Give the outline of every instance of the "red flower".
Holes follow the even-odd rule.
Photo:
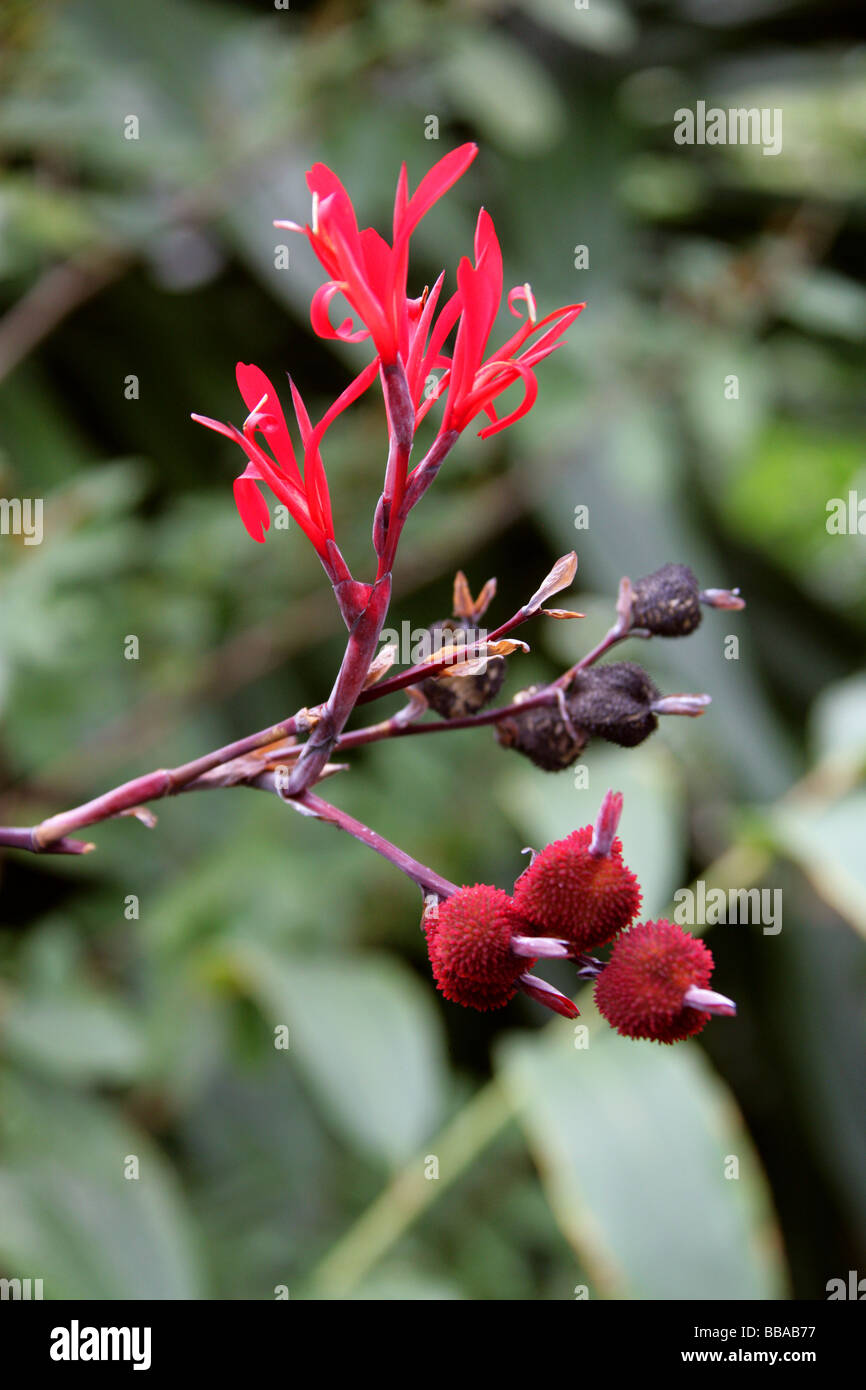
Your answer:
[[[328,542],[335,541],[329,490],[319,448],[320,441],[333,420],[366,390],[376,377],[376,363],[370,364],[339,397],[314,429],[295,383],[290,382],[294,408],[304,452],[304,473],[298,466],[283,411],[271,382],[257,366],[238,363],[236,373],[238,385],[249,413],[241,429],[194,413],[191,418],[239,444],[250,462],[234,483],[234,497],[245,527],[253,539],[261,543],[270,524],[270,510],[257,485],[263,481],[286,508],[324,560],[329,560]]]
[[[405,164],[401,170],[396,193],[391,246],[374,228],[359,229],[351,199],[337,176],[324,164],[316,163],[306,177],[313,199],[312,227],[281,220],[274,225],[305,233],[315,253],[330,279],[315,292],[311,307],[311,322],[318,336],[356,342],[371,336],[383,367],[394,363],[399,353],[405,362],[409,352],[410,326],[422,313],[424,300],[407,300],[408,255],[410,238],[422,218],[467,169],[477,153],[477,146],[466,143],[440,159],[422,180],[414,194],[409,198]],[[335,328],[329,318],[330,302],[341,293],[364,327],[356,329],[348,318]]]
[[[737,1009],[731,1000],[707,988],[713,969],[713,955],[702,942],[667,920],[637,924],[617,939],[609,961],[598,976],[595,987],[595,1001],[602,1015],[624,1036],[673,1043],[700,1032],[714,1014],[732,1017]]]
[[[483,410],[492,422],[478,433],[484,438],[509,426],[532,408],[537,395],[537,381],[532,367],[559,347],[563,334],[583,309],[584,304],[565,305],[538,322],[534,298],[528,284],[511,289],[507,298],[510,311],[517,317],[521,316],[514,303],[521,298],[527,305],[527,321],[500,349],[484,360],[487,343],[501,303],[503,287],[503,267],[501,250],[490,215],[483,208],[478,217],[475,235],[475,266],[465,257],[460,260],[457,274],[460,316],[452,363],[435,396],[419,411],[419,420],[447,385],[448,395],[441,431],[461,431]],[[507,416],[499,420],[493,405],[497,397],[520,379],[525,387],[523,401]],[[523,347],[538,332],[542,335],[530,346]]]

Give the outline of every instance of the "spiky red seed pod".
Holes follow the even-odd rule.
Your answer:
[[[617,939],[608,963],[598,976],[595,987],[595,1001],[602,1015],[623,1036],[673,1043],[699,1033],[711,1018],[711,1013],[683,1006],[684,996],[690,987],[707,988],[714,966],[712,954],[705,944],[680,927],[666,920],[636,924]]]
[[[465,886],[427,914],[424,923],[433,975],[440,990],[451,1002],[484,1011],[505,1006],[518,991],[518,979],[533,962],[511,951],[511,937],[527,933],[527,923],[516,912],[511,898],[504,891],[488,885]]]
[[[634,918],[640,908],[641,892],[636,876],[623,864],[621,839],[614,838],[609,855],[590,853],[594,827],[589,826],[574,831],[568,836],[547,846],[515,883],[514,904],[517,911],[545,934],[568,940],[578,952],[607,943]]]

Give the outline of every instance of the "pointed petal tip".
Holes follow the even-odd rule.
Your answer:
[[[565,940],[551,937],[537,937],[522,935],[514,935],[511,939],[511,949],[514,954],[532,959],[569,959],[572,953],[570,943]]]
[[[651,703],[651,708],[654,713],[662,715],[674,715],[695,718],[701,716],[712,703],[712,697],[706,693],[680,693],[661,697]]]
[[[699,1011],[722,1017],[734,1017],[737,1013],[737,1004],[725,996],[713,990],[692,985],[688,988],[683,997],[683,1003],[684,1007],[692,1008]]]
[[[623,808],[623,794],[609,789],[603,799],[595,824],[589,852],[598,857],[609,857],[611,853]]]

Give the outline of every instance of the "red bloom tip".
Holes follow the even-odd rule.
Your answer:
[[[527,960],[511,950],[511,937],[522,933],[526,925],[515,911],[512,901],[505,892],[489,885],[465,886],[425,916],[424,927],[433,974],[440,992],[452,1002],[484,1011],[503,1007],[517,993],[519,977],[525,972]]]
[[[608,854],[600,855],[592,851],[595,830],[589,825],[547,846],[515,883],[514,902],[516,910],[546,935],[567,940],[576,953],[608,942],[633,919],[640,907],[641,891],[636,876],[623,864],[621,840],[611,837]]]
[[[713,968],[713,957],[706,945],[666,919],[636,925],[621,935],[615,943],[609,962],[598,976],[595,987],[595,1001],[602,1015],[623,1036],[673,1043],[699,1033],[710,1019],[712,1012],[735,1012],[733,1002],[707,989]],[[699,1002],[703,1008],[692,1007]]]

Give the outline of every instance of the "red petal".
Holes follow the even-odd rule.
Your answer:
[[[359,342],[371,336],[367,328],[354,329],[350,318],[345,319],[337,329],[331,324],[329,313],[330,302],[337,294],[346,293],[341,285],[332,281],[321,286],[313,295],[310,312],[311,324],[316,335],[324,339],[335,339],[347,342]]]
[[[513,369],[523,377],[525,388],[524,397],[519,406],[508,415],[487,426],[479,432],[479,437],[485,439],[507,428],[517,420],[529,412],[537,399],[538,389],[537,380],[533,372],[517,363],[513,363]],[[507,388],[503,386],[500,390]]]
[[[315,446],[308,454],[307,445],[312,433],[312,425],[302,397],[293,380],[289,378],[295,412],[304,446],[304,489],[307,496],[312,514],[321,526],[326,536],[333,539],[334,535],[332,513],[328,486],[323,463],[319,450]]]
[[[476,267],[463,257],[458,267],[457,279],[463,307],[455,345],[448,413],[460,415],[461,399],[471,392],[502,297],[502,256],[492,219],[483,208],[477,220],[475,236]]]
[[[398,237],[408,238],[426,213],[462,175],[473,161],[478,151],[478,146],[473,143],[467,143],[444,155],[425,175],[406,206],[399,229],[395,228],[394,242],[396,249]]]
[[[261,412],[268,417],[268,421],[255,425],[258,431],[268,443],[281,470],[291,477],[300,485],[301,480],[291,439],[277,393],[269,379],[257,366],[238,362],[236,366],[236,377],[238,385],[248,411],[253,412],[266,395],[267,401]]]
[[[396,189],[393,222],[393,235],[395,239],[408,202],[408,184],[407,167],[405,161],[401,166]]]
[[[192,412],[190,419],[230,439],[234,442],[237,442],[238,433],[235,427]]]
[[[235,501],[245,528],[254,541],[264,543],[264,532],[270,527],[270,511],[255,481],[258,475],[252,463],[244,473],[234,480],[233,488]]]

